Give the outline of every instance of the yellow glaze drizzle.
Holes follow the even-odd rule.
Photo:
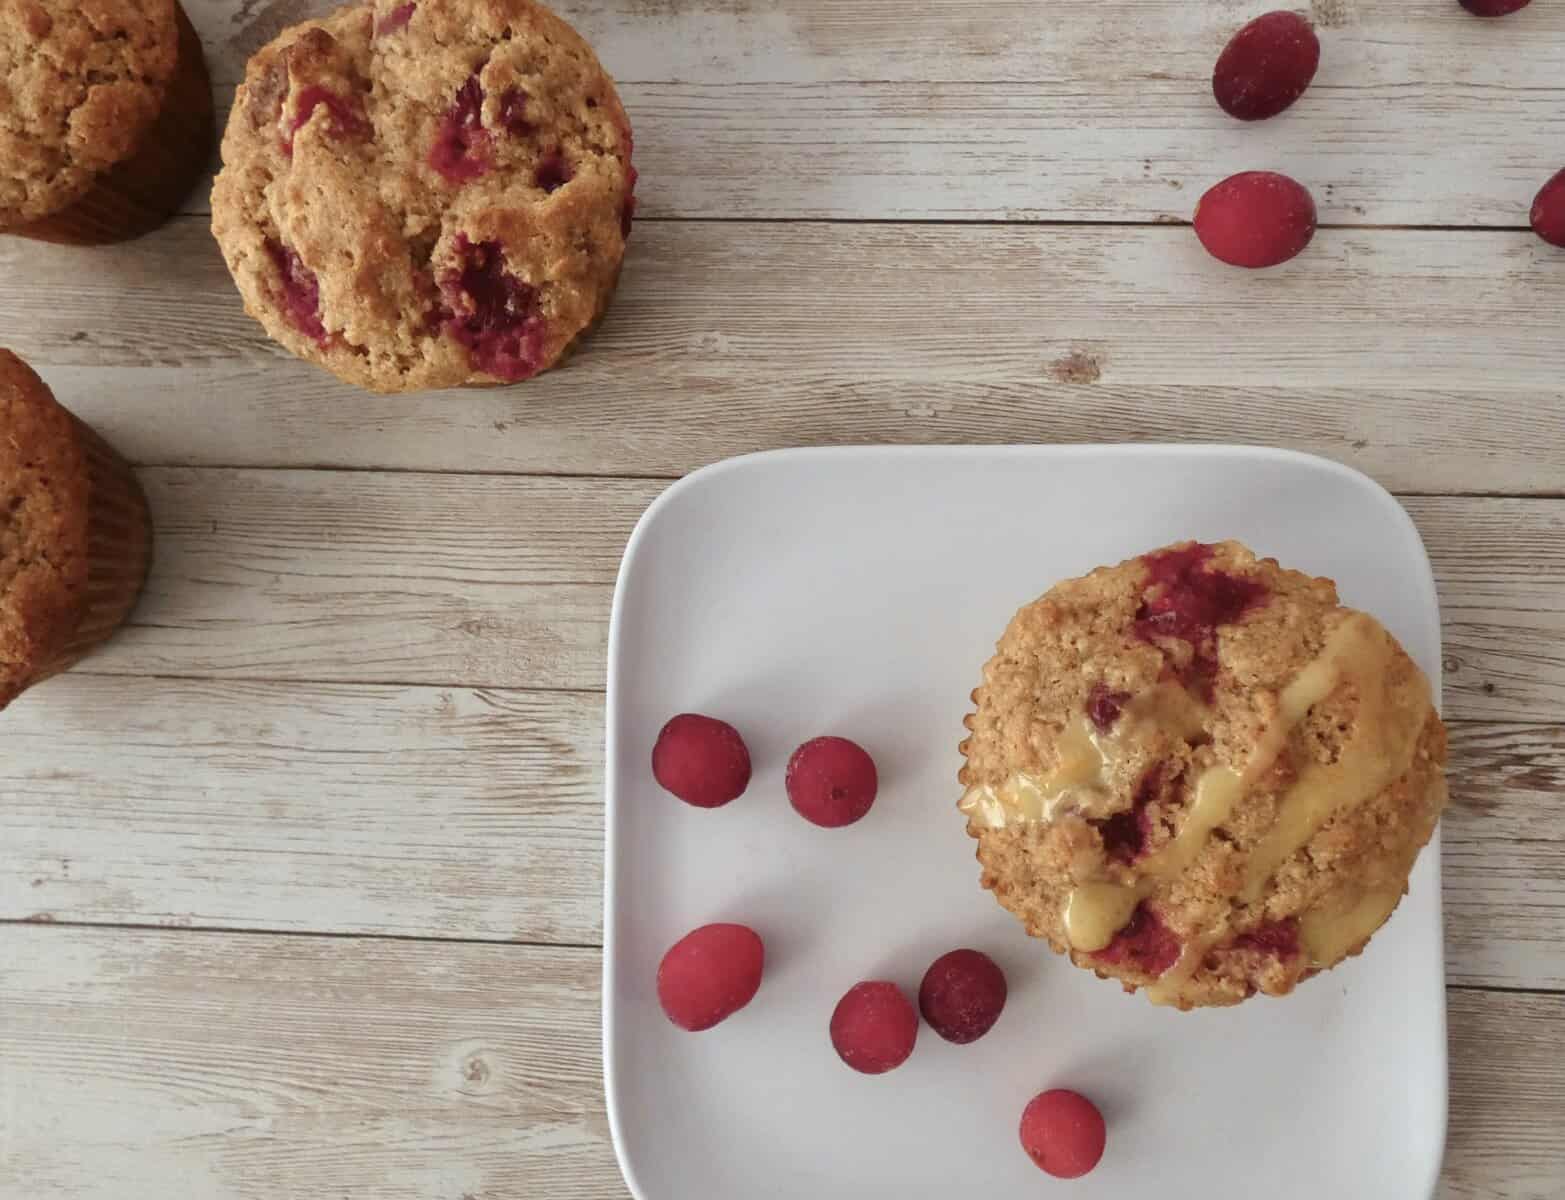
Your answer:
[[[1105,792],[1103,738],[1092,729],[1084,717],[1079,717],[1066,727],[1057,743],[1061,761],[1052,773],[1042,777],[1027,773],[1015,773],[998,786],[980,785],[969,789],[958,805],[958,809],[982,826],[999,829],[1008,824],[1047,822],[1053,820],[1063,806],[1085,794]]]
[[[1113,766],[1127,755],[1134,742],[1159,729],[1187,739],[1204,731],[1208,710],[1178,684],[1162,683],[1129,702],[1112,732],[1100,734],[1084,716],[1078,716],[1065,728],[1056,745],[1060,760],[1053,772],[1043,776],[1023,772],[1015,773],[999,785],[978,785],[967,789],[957,808],[980,826],[999,829],[1007,825],[1051,821],[1067,807],[1090,815],[1109,798],[1108,778]]]
[[[1183,947],[1180,956],[1173,965],[1145,989],[1146,996],[1154,1004],[1177,1007],[1180,1000],[1179,992],[1184,984],[1189,981],[1200,968],[1215,941],[1212,937],[1191,938]]]
[[[1352,612],[1333,630],[1321,652],[1278,694],[1277,717],[1265,727],[1242,773],[1221,764],[1202,773],[1181,829],[1167,845],[1140,863],[1138,882],[1091,881],[1075,888],[1067,900],[1064,929],[1072,946],[1087,953],[1105,949],[1158,882],[1186,871],[1255,783],[1270,771],[1311,709],[1345,682],[1352,682],[1360,696],[1359,737],[1345,746],[1335,764],[1307,764],[1280,799],[1276,825],[1252,851],[1243,898],[1255,901],[1282,863],[1305,844],[1336,813],[1363,803],[1409,768],[1431,705],[1427,682],[1415,669],[1407,686],[1392,686],[1390,668],[1393,643],[1382,627],[1367,614]],[[1066,807],[1088,812],[1106,797],[1109,772],[1136,741],[1159,729],[1187,739],[1202,733],[1210,713],[1178,684],[1162,684],[1129,703],[1112,733],[1100,734],[1083,718],[1077,718],[1060,738],[1060,764],[1045,778],[1018,773],[998,787],[972,787],[958,806],[979,824],[996,829],[1010,823],[1051,821]],[[1305,914],[1300,933],[1314,963],[1333,962],[1374,931],[1397,902],[1377,891],[1349,911]],[[1210,945],[1194,940],[1158,983],[1159,1002],[1174,1002],[1177,990],[1198,969]]]
[[[1244,899],[1257,900],[1281,864],[1306,844],[1333,815],[1360,805],[1410,769],[1431,705],[1429,686],[1422,673],[1414,669],[1401,687],[1393,683],[1390,666],[1393,643],[1384,629],[1369,617],[1355,612],[1335,629],[1320,659],[1307,670],[1329,664],[1338,681],[1351,681],[1359,695],[1358,737],[1343,746],[1336,763],[1307,763],[1280,799],[1278,815],[1273,827],[1251,852]]]
[[[1311,910],[1301,915],[1299,922],[1300,938],[1312,967],[1327,967],[1333,965],[1368,939],[1390,915],[1403,895],[1403,889],[1387,889],[1367,892],[1354,903],[1345,907]]]
[[[1178,833],[1167,845],[1138,864],[1142,877],[1138,884],[1092,883],[1077,887],[1067,900],[1065,930],[1073,948],[1088,952],[1105,948],[1133,914],[1137,903],[1151,893],[1154,881],[1175,877],[1191,867],[1214,831],[1229,819],[1238,803],[1259,777],[1269,771],[1288,743],[1293,731],[1314,705],[1328,697],[1342,677],[1338,663],[1329,643],[1326,651],[1297,675],[1280,694],[1278,719],[1263,730],[1255,751],[1241,774],[1222,764],[1207,769],[1196,782],[1193,800]],[[1077,929],[1088,935],[1088,941],[1077,940]],[[1104,934],[1103,929],[1118,916],[1118,922]],[[1344,625],[1353,622],[1360,614],[1353,614]],[[1180,969],[1176,962],[1169,975]]]
[[[1076,886],[1068,898],[1064,921],[1067,937],[1072,947],[1087,952],[1095,952],[1107,947],[1121,928],[1129,921],[1143,895],[1142,889],[1106,881],[1093,881]]]

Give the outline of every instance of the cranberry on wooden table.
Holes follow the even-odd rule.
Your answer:
[[[1513,13],[1527,6],[1532,0],[1459,0],[1463,8],[1479,17],[1499,17]]]
[[[1214,68],[1212,85],[1215,99],[1223,110],[1239,120],[1256,121],[1276,116],[1291,106],[1308,87],[1319,66],[1320,43],[1310,22],[1293,12],[1277,11],[1260,16],[1240,29],[1225,47]]]
[[[1565,247],[1565,170],[1561,170],[1543,185],[1534,200],[1530,213],[1530,222],[1533,229],[1544,241],[1556,246]]]
[[[1298,255],[1312,240],[1316,227],[1316,208],[1308,190],[1289,177],[1270,171],[1250,171],[1231,176],[1208,190],[1201,199],[1192,220],[1196,234],[1209,253],[1229,265],[1253,269],[1276,266]]]

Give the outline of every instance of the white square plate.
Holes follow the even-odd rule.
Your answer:
[[[982,666],[1012,612],[1060,579],[1182,539],[1238,539],[1287,565],[1336,579],[1345,602],[1380,617],[1438,686],[1441,661],[1436,598],[1427,557],[1410,518],[1380,486],[1341,465],[1292,453],[1245,447],[1122,446],[807,450],[725,461],[673,485],[649,510],[630,539],[615,598],[609,660],[604,1052],[608,1108],[621,1165],[637,1200],[838,1200],[1157,1196],[1159,1200],[1426,1199],[1434,1190],[1444,1143],[1447,1082],[1438,841],[1420,858],[1407,899],[1364,956],[1304,984],[1292,997],[1188,1014],[1155,1007],[1054,957],[984,893],[956,805],[961,723]],[[1006,969],[1011,997],[995,1030],[970,1047],[951,1046],[923,1027],[912,1059],[884,1077],[859,1076],[837,1061],[826,1030],[838,997],[857,980],[890,977],[914,995],[927,964],[959,945],[985,949]],[[754,925],[767,943],[766,977],[755,1001],[714,1030],[692,1036],[662,1016],[653,984],[662,951],[694,926],[723,919]],[[713,812],[691,809],[657,788],[649,752],[662,722],[683,710],[717,715],[739,727],[752,751],[754,779],[740,800]],[[783,791],[783,766],[795,745],[824,732],[854,738],[876,757],[882,786],[869,816],[845,830],[816,829],[794,814]],[[1095,1173],[1069,1184],[1045,1177],[1018,1148],[1017,1125],[1026,1100],[1053,1085],[1093,1096],[1108,1118],[1108,1151]]]

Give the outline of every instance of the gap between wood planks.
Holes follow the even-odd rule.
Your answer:
[[[154,671],[130,674],[125,671],[94,670],[89,659],[71,669],[70,675],[108,680],[128,679],[205,684],[229,682],[248,685],[337,688],[412,689],[423,691],[462,690],[503,696],[535,694],[602,698],[608,693],[606,687],[531,684],[521,686],[374,678],[370,680],[350,681],[339,678],[313,678],[297,675],[268,676],[247,673],[233,676],[218,673],[198,674]],[[1552,728],[1560,724],[1556,717],[1545,715],[1533,719],[1511,714],[1501,718],[1481,716],[1457,717],[1446,715],[1443,720],[1447,727],[1480,728],[1498,725],[1544,728]],[[585,585],[562,584],[558,586],[600,586],[595,580]],[[158,628],[157,624],[145,623],[137,628]]]
[[[70,930],[118,930],[159,934],[215,934],[228,936],[307,939],[350,939],[402,943],[507,946],[523,949],[561,950],[602,953],[602,942],[545,941],[534,939],[457,935],[407,934],[355,931],[309,930],[187,922],[160,924],[144,921],[101,921],[55,918],[51,914],[20,918],[0,917],[0,926],[48,927]],[[1469,990],[1504,990],[1531,991],[1536,989],[1489,989],[1467,984]]]
[[[1191,220],[1168,217],[1148,219],[1126,219],[959,217],[909,217],[733,216],[656,214],[636,217],[636,225],[754,225],[759,226],[802,225],[884,227],[953,227],[996,228],[1029,227],[1061,229],[1097,229],[1102,228],[1157,229],[1191,225]],[[1507,224],[1378,223],[1355,222],[1318,222],[1317,230],[1385,232],[1446,232],[1479,234],[1532,233],[1527,223]],[[170,221],[193,221],[211,223],[210,213],[187,212],[178,214]]]
[[[567,951],[601,955],[605,949],[601,942],[560,942],[475,936],[398,934],[348,931],[281,929],[193,923],[162,925],[145,922],[113,922],[49,918],[45,920],[37,918],[0,918],[0,931],[9,926],[96,931],[120,931],[168,935],[179,934],[228,936],[250,938],[276,938],[424,944],[512,947],[521,950]],[[1446,991],[1521,995],[1553,998],[1565,995],[1565,988],[1526,987],[1446,982]]]

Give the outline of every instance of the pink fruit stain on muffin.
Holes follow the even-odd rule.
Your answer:
[[[428,159],[430,166],[450,182],[460,183],[472,180],[484,174],[491,166],[488,154],[489,133],[482,125],[482,109],[484,94],[476,71],[458,90],[452,107],[443,117]]]
[[[1125,704],[1132,698],[1128,692],[1112,690],[1100,681],[1094,684],[1088,696],[1086,704],[1086,713],[1096,729],[1101,733],[1107,733],[1118,720]]]
[[[1153,976],[1160,976],[1178,960],[1181,952],[1181,943],[1144,900],[1135,910],[1130,920],[1115,936],[1108,946],[1092,955],[1093,959],[1112,965],[1128,965]]]
[[[301,91],[292,120],[288,124],[284,138],[284,150],[291,158],[296,133],[310,121],[317,108],[324,106],[328,111],[330,131],[336,137],[368,137],[372,131],[369,124],[351,101],[323,86],[312,84]]]
[[[505,270],[501,244],[493,241],[474,243],[459,234],[457,246],[461,266],[447,274],[441,285],[448,302],[443,321],[444,332],[468,349],[474,367],[512,383],[535,375],[544,362],[543,342],[548,326],[538,307],[538,290]]]
[[[1265,600],[1268,591],[1263,584],[1206,567],[1214,551],[1210,545],[1194,543],[1143,557],[1148,575],[1146,591],[1133,627],[1138,637],[1155,644],[1160,637],[1186,641],[1194,651],[1190,663],[1179,674],[1184,685],[1210,699],[1217,670],[1217,627],[1237,621],[1249,608]]]
[[[509,88],[502,94],[499,111],[499,121],[507,132],[514,136],[524,136],[532,132],[536,128],[526,115],[528,96],[526,92],[518,88]]]
[[[1235,949],[1247,949],[1282,958],[1290,958],[1299,953],[1300,947],[1298,921],[1293,918],[1279,921],[1266,921],[1234,939],[1232,944]]]
[[[318,278],[303,262],[296,252],[278,240],[268,238],[265,247],[281,278],[282,305],[293,325],[300,331],[323,346],[329,338],[320,314],[320,292]]]
[[[561,152],[557,149],[549,152],[539,161],[535,169],[534,179],[537,186],[548,194],[555,192],[573,177],[573,172]]]
[[[390,11],[377,25],[375,30],[376,36],[384,36],[405,29],[410,22],[417,8],[416,2],[409,2],[400,5]]]

